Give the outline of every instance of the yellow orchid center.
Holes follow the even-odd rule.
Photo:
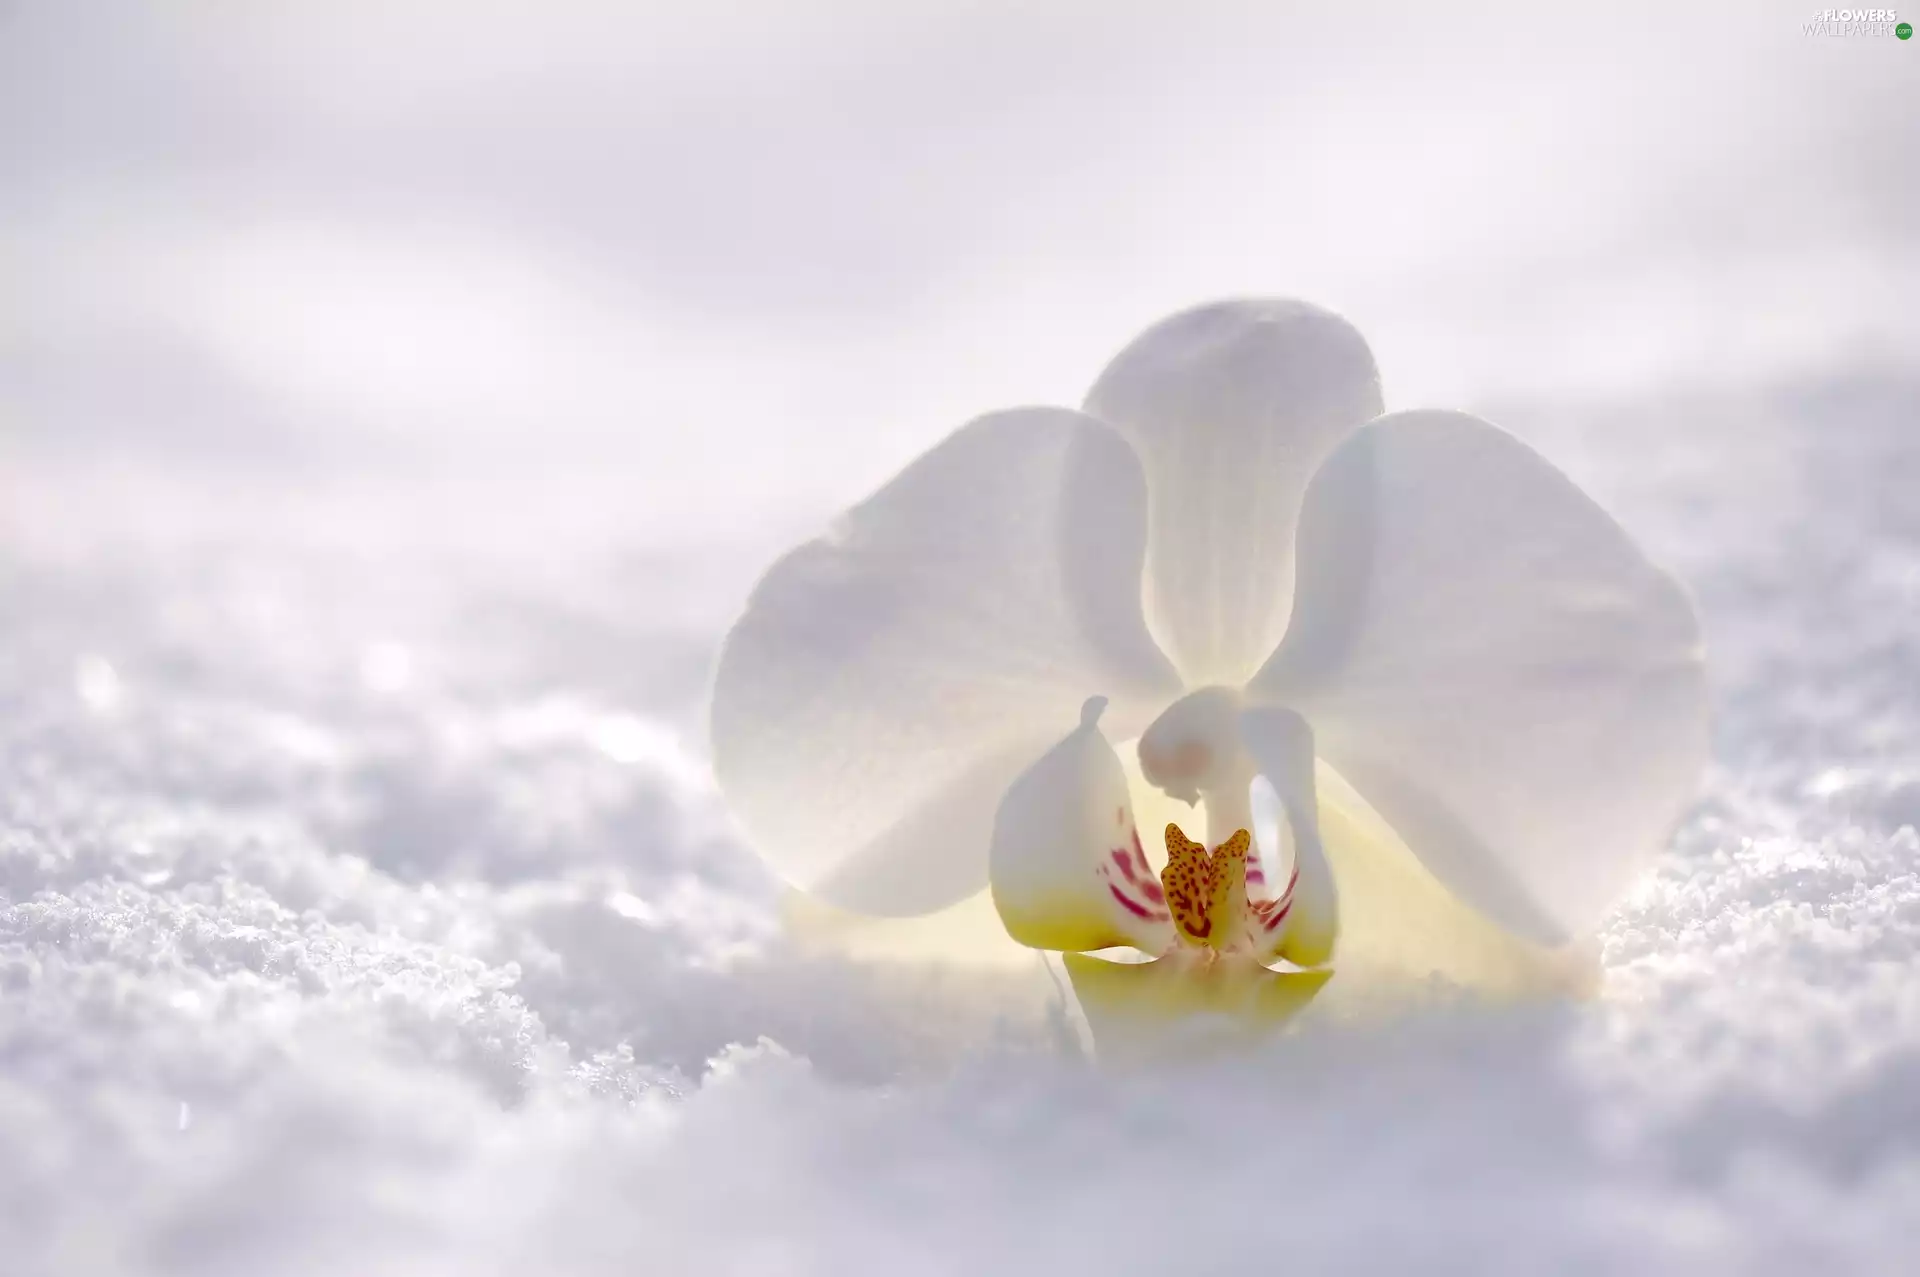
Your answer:
[[[1168,860],[1159,877],[1174,936],[1171,946],[1152,962],[1113,963],[1078,953],[1065,954],[1065,966],[1101,1051],[1122,1058],[1150,1058],[1244,1044],[1297,1015],[1330,977],[1329,970],[1284,972],[1267,968],[1261,960],[1283,947],[1280,934],[1291,907],[1294,879],[1281,897],[1250,901],[1248,893],[1252,838],[1248,829],[1240,828],[1211,851],[1170,822],[1165,831]]]
[[[1188,838],[1176,824],[1169,823],[1165,832],[1168,860],[1161,875],[1165,898],[1182,942],[1219,951],[1238,948],[1247,917],[1247,858],[1251,840],[1248,830],[1238,830],[1210,854],[1203,845]]]

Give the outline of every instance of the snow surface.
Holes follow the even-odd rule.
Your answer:
[[[1920,1268],[1920,313],[1920,131],[1911,43],[1804,37],[1802,4],[1100,4],[1096,0],[569,5],[132,4],[0,2],[0,1169],[0,1277],[988,1273],[1906,1274]],[[715,644],[761,565],[971,414],[1019,402],[1074,402],[1122,341],[1175,307],[1249,291],[1299,295],[1347,314],[1375,346],[1391,407],[1467,406],[1520,433],[1579,480],[1697,593],[1718,710],[1715,767],[1666,856],[1606,926],[1604,1001],[1317,1033],[1186,1074],[1114,1077],[1076,1061],[1069,1027],[1003,1015],[993,987],[800,955],[779,935],[776,886],[734,838],[705,774],[700,710]]]
[[[0,1267],[9,1274],[1135,1272],[1896,1272],[1920,1235],[1920,537],[1920,393],[1864,376],[1745,397],[1510,409],[1505,415],[1600,497],[1697,591],[1712,644],[1719,710],[1717,765],[1670,853],[1604,931],[1609,996],[1583,1008],[1441,1013],[1387,1029],[1328,1031],[1185,1074],[1110,1077],[1075,1061],[1065,1029],[1000,1020],[990,999],[947,977],[890,975],[788,953],[778,938],[774,885],[730,834],[699,760],[698,710],[710,653],[763,548],[659,551],[606,523],[518,513],[488,490],[400,496],[349,486],[264,497],[216,469],[117,478],[57,461],[16,460],[0,562],[0,1072]]]

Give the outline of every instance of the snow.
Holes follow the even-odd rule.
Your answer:
[[[927,26],[846,0],[839,24],[746,6],[710,21],[587,7],[524,32],[416,0],[366,29],[293,5],[222,24],[29,3],[0,16],[0,184],[17,197],[0,242],[0,1052],[0,1272],[12,1277],[1207,1272],[1732,1274],[1907,1273],[1920,1238],[1920,387],[1914,376],[1910,48],[1799,37],[1797,9],[1428,20],[1419,11],[1249,18],[1229,5],[1096,24],[1075,6],[959,6]],[[1401,1023],[1299,1034],[1253,1057],[1140,1075],[1087,1067],[1068,1023],[1013,1013],[995,982],[801,953],[782,936],[777,886],[736,838],[704,768],[703,703],[715,645],[760,566],[968,415],[1015,402],[1075,399],[1120,340],[1170,308],[1233,290],[1293,290],[1349,314],[1376,344],[1392,408],[1461,403],[1516,431],[1576,478],[1694,592],[1706,623],[1717,718],[1714,764],[1672,846],[1601,932],[1607,991],[1593,1004],[1500,1010],[1443,1005]]]
[[[1913,625],[1920,524],[1903,495],[1920,472],[1915,389],[1860,381],[1739,401],[1510,412],[1688,580],[1707,616],[1721,718],[1715,770],[1668,855],[1604,930],[1608,996],[1582,1008],[1440,1012],[1404,1025],[1294,1037],[1251,1059],[1143,1078],[1089,1070],[1061,1026],[1012,1020],[959,980],[794,956],[779,940],[775,886],[732,836],[696,756],[702,668],[752,556],[708,553],[715,602],[703,623],[661,627],[632,545],[577,534],[534,555],[415,539],[395,511],[355,506],[375,558],[307,531],[336,526],[332,505],[291,501],[279,525],[208,514],[218,480],[178,479],[193,527],[59,464],[22,462],[3,566],[10,631],[0,692],[0,1060],[9,1273],[513,1272],[1152,1271],[1263,1262],[1345,1271],[1892,1272],[1920,1217],[1920,631]],[[1673,411],[1687,422],[1679,461],[1646,465]],[[1745,455],[1793,457],[1763,489],[1746,481]]]

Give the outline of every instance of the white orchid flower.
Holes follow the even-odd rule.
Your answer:
[[[1705,695],[1698,625],[1689,600],[1575,484],[1506,432],[1460,412],[1382,412],[1378,375],[1366,342],[1340,317],[1296,301],[1207,305],[1164,320],[1128,345],[1099,378],[1081,411],[1048,407],[996,412],[967,424],[766,574],[723,646],[711,712],[715,771],[733,810],[769,864],[799,891],[856,914],[930,914],[988,889],[1008,934],[1025,946],[1062,951],[1089,1016],[1208,1009],[1272,1020],[1292,1012],[1320,987],[1337,952],[1341,980],[1433,976],[1509,992],[1579,980],[1581,946],[1691,798],[1706,754]],[[1170,856],[1156,874],[1136,832],[1135,812],[1168,813],[1168,799],[1199,806],[1162,822]],[[1277,795],[1285,824],[1262,837],[1253,813],[1257,777]],[[1080,954],[1129,945],[1158,961],[1128,965]],[[1200,815],[1211,853],[1178,826]]]

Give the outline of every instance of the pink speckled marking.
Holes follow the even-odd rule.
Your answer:
[[[1157,885],[1129,877],[1125,887],[1113,880],[1113,866],[1118,865],[1124,875],[1129,872],[1130,866],[1125,860],[1123,851],[1117,849],[1112,855],[1112,864],[1100,863],[1097,876],[1107,885],[1109,891],[1121,905],[1136,916],[1148,921],[1167,921],[1169,916],[1163,908],[1154,907],[1160,903]],[[1154,904],[1144,904],[1133,896],[1134,891],[1149,896],[1154,900]]]
[[[1298,870],[1296,866],[1291,875],[1286,889],[1278,899],[1259,902],[1254,907],[1254,912],[1261,917],[1266,928],[1270,931],[1276,929],[1289,914],[1293,900],[1293,894],[1298,878]]]
[[[1152,920],[1155,916],[1147,907],[1137,902],[1123,892],[1116,883],[1108,882],[1110,894],[1126,909],[1143,920]]]
[[[1131,832],[1131,851],[1134,870],[1133,879],[1148,898],[1157,904],[1165,904],[1164,890],[1148,864],[1136,827]]]

